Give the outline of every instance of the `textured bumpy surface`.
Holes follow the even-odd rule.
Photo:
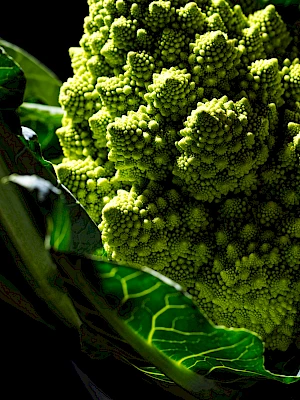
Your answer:
[[[258,333],[270,349],[285,350],[300,331],[299,309],[300,287],[300,64],[296,41],[273,5],[257,11],[252,1],[209,0],[173,0],[169,1],[125,0],[89,0],[89,13],[84,22],[84,32],[79,47],[69,49],[75,75],[62,85],[60,102],[65,112],[62,127],[57,132],[66,158],[55,168],[60,181],[68,187],[83,205],[100,228],[108,258],[136,266],[145,265],[157,270],[181,284],[194,296],[194,300],[213,322],[220,325],[247,328]]]

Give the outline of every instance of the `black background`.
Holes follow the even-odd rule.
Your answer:
[[[0,37],[19,46],[37,58],[49,68],[63,81],[73,74],[72,73],[68,51],[69,47],[75,47],[79,45],[79,41],[82,35],[84,18],[88,13],[88,6],[86,0],[60,0],[41,1],[1,0],[0,23]]]

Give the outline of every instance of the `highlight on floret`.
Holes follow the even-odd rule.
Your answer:
[[[181,284],[193,297],[195,302],[215,324],[249,329],[260,335],[268,349],[285,351],[300,333],[300,115],[300,57],[297,41],[273,5],[258,9],[254,1],[208,0],[139,0],[89,0],[89,13],[84,22],[84,32],[79,46],[69,49],[74,75],[62,85],[59,102],[64,110],[62,127],[56,131],[65,156],[56,169],[58,178],[76,197],[99,227],[104,247],[110,260],[138,267],[148,266]]]

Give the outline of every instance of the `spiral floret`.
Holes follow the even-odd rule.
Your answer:
[[[182,283],[192,281],[196,277],[200,266],[211,258],[211,249],[206,237],[203,241],[202,232],[208,224],[208,214],[205,206],[192,200],[187,202],[183,201],[182,195],[175,189],[164,190],[159,184],[151,183],[143,190],[134,185],[130,191],[119,190],[117,194],[103,209],[103,220],[100,226],[105,245],[105,249],[115,260],[137,266],[147,265]]]
[[[208,32],[202,35],[196,35],[196,42],[190,44],[190,49],[191,53],[188,59],[188,61],[191,65],[193,77],[196,83],[200,83],[204,87],[216,87],[220,84],[224,86],[223,80],[226,82],[231,80],[238,75],[237,66],[240,62],[240,59],[242,52],[240,48],[236,46],[237,42],[236,39],[228,39],[227,34],[219,30],[219,31]]]
[[[197,33],[201,32],[204,26],[205,22],[206,16],[197,5],[197,2],[189,2],[184,6],[176,9],[176,21],[172,25],[174,28],[186,31],[189,34]]]
[[[145,178],[158,181],[163,181],[170,175],[175,154],[175,150],[173,144],[177,135],[176,131],[171,125],[167,126],[162,122],[158,122],[153,115],[148,115],[146,107],[141,106],[137,112],[131,112],[117,119],[107,127],[107,146],[109,150],[108,158],[115,163],[119,179],[134,182],[140,182]]]
[[[300,62],[299,58],[295,58],[292,62],[288,59],[284,60],[284,66],[281,72],[283,76],[284,97],[287,105],[294,109],[297,109],[297,103],[300,102]]]
[[[185,115],[190,107],[195,104],[198,99],[202,97],[203,89],[201,88],[196,88],[196,84],[192,79],[191,74],[185,69],[182,70],[172,66],[170,69],[163,69],[160,74],[153,74],[153,84],[148,86],[148,91],[145,96],[145,99],[149,105],[147,108],[150,113],[157,111],[164,117],[168,117],[172,120],[176,120]]]
[[[97,111],[101,106],[101,102],[99,98],[99,95],[95,89],[95,80],[87,73],[75,75],[73,78],[69,78],[62,86],[60,92],[59,101],[68,118],[72,118],[73,122],[79,123],[77,122],[85,121]]]
[[[258,23],[260,27],[260,31],[262,32],[262,37],[264,44],[265,51],[268,57],[277,56],[283,53],[291,41],[291,38],[286,26],[281,17],[276,10],[275,6],[271,4],[261,10],[259,10],[249,16],[249,23]]]
[[[116,194],[117,190],[121,187],[120,183],[114,177],[115,170],[112,163],[108,162],[103,165],[97,160],[93,160],[89,155],[85,160],[72,160],[66,159],[56,167],[56,171],[59,181],[66,186],[79,201],[91,217],[96,223],[100,223],[102,209]]]
[[[177,158],[173,173],[176,177],[172,180],[187,191],[198,200],[210,202],[238,189],[242,191],[249,190],[255,182],[255,174],[258,167],[265,162],[268,155],[268,148],[266,142],[269,126],[268,119],[258,116],[252,121],[253,113],[250,104],[246,98],[234,103],[225,96],[220,99],[216,99],[202,103],[198,103],[197,109],[193,111],[184,124],[185,128],[179,132],[183,138],[175,144],[181,155]],[[253,125],[257,125],[260,134],[254,136],[252,132]]]
[[[259,101],[260,104],[268,104],[273,103],[279,107],[285,103],[282,97],[284,90],[282,83],[282,74],[279,70],[278,61],[275,57],[270,59],[263,59],[254,61],[248,68],[248,71],[240,71],[241,80],[240,84],[242,89],[244,89],[250,99],[255,101]]]

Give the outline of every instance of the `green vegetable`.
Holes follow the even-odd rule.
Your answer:
[[[96,225],[88,216],[83,208],[63,185],[59,185],[54,177],[52,164],[42,158],[41,148],[48,149],[51,143],[39,145],[40,129],[37,136],[31,129],[21,127],[18,116],[14,111],[17,107],[24,88],[24,78],[18,66],[5,55],[0,60],[2,107],[11,107],[1,112],[0,158],[3,177],[0,183],[0,246],[6,260],[1,269],[0,280],[0,298],[55,330],[66,329],[71,336],[75,333],[80,340],[81,350],[93,358],[103,359],[107,369],[107,356],[112,355],[116,358],[114,363],[119,379],[123,374],[122,361],[130,365],[130,376],[142,385],[143,392],[146,379],[154,389],[154,380],[162,388],[182,398],[238,398],[250,395],[248,387],[259,379],[262,384],[278,395],[281,389],[285,395],[296,392],[298,385],[283,385],[299,381],[298,353],[294,345],[285,352],[264,352],[264,345],[258,335],[246,329],[219,327],[209,322],[182,287],[152,269],[126,266],[108,262],[104,250],[100,248],[101,234]],[[40,121],[51,121],[52,110],[56,114],[59,110],[41,106]],[[7,68],[15,77],[13,94],[6,89],[12,75],[7,73]],[[18,219],[8,205],[18,203]],[[35,106],[26,104],[26,108],[39,111]],[[37,268],[36,254],[42,254]],[[260,390],[257,382],[253,389],[255,393]],[[101,369],[101,360],[94,365]],[[86,256],[97,253],[97,258]],[[46,267],[51,262],[51,271]],[[86,167],[90,165],[87,157]]]
[[[59,101],[64,111],[63,125],[57,132],[64,155],[62,163],[56,166],[57,177],[76,197],[99,226],[103,243],[109,259],[131,266],[150,267],[179,283],[192,295],[195,302],[215,324],[231,327],[243,327],[259,334],[268,349],[285,351],[300,332],[299,310],[300,288],[299,144],[300,132],[300,65],[297,38],[293,36],[272,4],[256,11],[247,0],[238,5],[226,0],[184,1],[95,1],[89,0],[90,13],[85,19],[80,47],[69,49],[75,75],[62,85]]]

